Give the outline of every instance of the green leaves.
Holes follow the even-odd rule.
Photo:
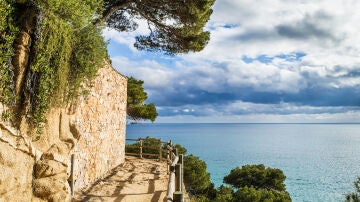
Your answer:
[[[238,188],[247,186],[250,187],[265,189],[272,189],[280,191],[284,191],[286,190],[285,186],[284,181],[286,177],[280,169],[269,168],[265,168],[263,164],[257,165],[247,165],[233,169],[231,170],[230,174],[224,177],[224,182]]]
[[[292,200],[287,192],[282,192],[274,190],[264,189],[256,189],[253,187],[249,187],[245,186],[238,189],[234,194],[233,201],[252,202],[289,202]]]
[[[170,1],[166,0],[145,0],[132,2],[115,0],[106,0],[102,20],[105,20],[108,26],[121,31],[131,31],[136,29],[137,25],[134,19],[141,18],[147,21],[151,33],[148,35],[137,36],[134,46],[140,50],[155,51],[161,51],[170,54],[187,53],[193,51],[201,51],[207,44],[210,38],[210,33],[203,30],[212,13],[211,7],[216,0],[174,0]]]
[[[36,29],[37,35],[34,48],[33,57],[28,76],[26,96],[30,98],[30,107],[27,113],[29,121],[40,131],[46,121],[45,114],[50,107],[59,106],[67,104],[77,98],[82,90],[81,88],[88,85],[95,77],[98,69],[102,67],[107,56],[106,45],[101,34],[101,29],[92,25],[92,21],[102,7],[102,2],[95,0],[53,0],[41,1],[35,1],[40,9],[40,13],[38,13],[38,23]]]
[[[357,181],[354,182],[355,192],[347,194],[346,197],[346,201],[349,202],[360,202],[360,177],[358,177]]]
[[[193,195],[201,194],[205,193],[210,186],[211,186],[210,175],[206,170],[206,166],[207,167],[205,162],[199,159],[200,158],[191,154],[189,155],[184,157],[184,181],[187,191],[188,191]]]
[[[224,182],[231,185],[235,188],[238,188],[236,192],[233,195],[233,201],[255,202],[270,201],[274,201],[282,202],[291,201],[290,195],[286,190],[284,182],[286,177],[280,169],[269,168],[271,167],[266,168],[262,163],[258,165],[246,165],[241,167],[237,167],[231,170],[229,175],[224,177]]]
[[[11,57],[14,55],[13,45],[17,35],[19,33],[19,29],[15,19],[14,20],[15,10],[14,5],[16,1],[8,0],[0,0],[0,51],[0,102],[9,106],[13,106],[16,102],[16,99],[14,91],[13,75],[14,75]]]
[[[143,86],[142,86],[144,82],[142,80],[138,80],[132,77],[130,77],[129,79],[128,77],[127,94],[127,114],[131,119],[136,120],[142,119],[146,120],[150,120],[154,122],[158,114],[155,105],[152,103],[148,104],[144,104],[147,98],[147,94],[144,90]]]

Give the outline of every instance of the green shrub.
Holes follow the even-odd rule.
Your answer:
[[[92,0],[51,0],[43,1],[37,0],[35,3],[39,9],[37,20],[36,35],[34,43],[33,57],[31,61],[30,68],[28,75],[26,94],[30,101],[31,106],[27,113],[29,121],[41,132],[41,128],[46,122],[45,114],[49,108],[56,106],[63,106],[70,103],[80,95],[83,87],[87,86],[94,79],[99,68],[104,65],[104,59],[107,59],[106,45],[101,34],[101,29],[92,25],[92,21],[97,14],[102,8],[102,1]]]
[[[249,187],[245,186],[238,189],[234,194],[233,199],[234,201],[249,202],[290,202],[291,200],[290,196],[289,196],[288,192],[281,192],[276,190],[262,189],[256,189],[253,187]]]
[[[0,52],[0,102],[9,106],[10,107],[16,103],[16,99],[14,91],[14,87],[13,78],[14,74],[13,70],[12,61],[11,59],[14,54],[13,44],[19,32],[19,27],[14,18],[15,12],[15,0],[0,0]]]
[[[203,195],[207,193],[212,184],[210,180],[210,173],[207,172],[206,167],[207,169],[206,163],[197,157],[192,154],[189,155],[184,157],[184,166],[183,170],[184,174],[184,183],[188,192],[192,195]]]
[[[360,177],[358,177],[357,181],[354,182],[355,192],[347,194],[346,197],[346,201],[349,202],[360,202]]]
[[[279,169],[270,168],[270,167],[266,168],[262,163],[258,165],[245,165],[240,168],[240,167],[235,168],[231,170],[230,174],[224,177],[224,182],[233,186],[237,188],[245,187],[245,186],[249,187],[253,187],[257,189],[272,189],[280,191],[284,191],[286,190],[284,182],[286,178],[282,171]]]

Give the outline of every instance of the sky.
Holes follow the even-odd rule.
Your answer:
[[[149,96],[148,101],[156,104],[159,115],[156,122],[161,123],[309,123],[360,122],[360,11],[360,1],[356,0],[238,0],[217,0],[213,8],[213,13],[205,29],[210,31],[212,37],[204,50],[200,52],[170,56],[159,53],[139,51],[134,48],[135,36],[148,32],[144,23],[140,23],[139,29],[133,32],[119,32],[109,29],[104,30],[104,36],[109,42],[108,49],[114,68],[122,74],[144,80],[144,87]]]

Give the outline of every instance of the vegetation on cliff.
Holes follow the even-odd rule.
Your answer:
[[[18,24],[14,18],[16,12],[14,4],[15,4],[15,0],[11,1],[4,0],[0,0],[0,52],[0,97],[0,102],[12,107],[15,103],[14,82],[13,84],[14,75],[13,70],[14,68],[11,62],[11,59],[14,53],[13,45],[17,36],[19,32]]]
[[[358,179],[354,182],[355,192],[350,193],[346,195],[346,201],[349,202],[360,202],[360,177],[358,177]]]
[[[101,11],[103,6],[101,1],[95,0],[80,1],[78,0],[46,0],[24,1],[0,0],[1,8],[1,16],[5,16],[1,21],[0,27],[1,33],[1,40],[0,44],[2,52],[0,59],[1,64],[0,71],[5,76],[0,78],[0,85],[1,101],[10,107],[14,107],[15,103],[22,105],[30,104],[26,111],[22,110],[19,116],[26,115],[30,123],[35,127],[40,130],[46,121],[44,114],[50,107],[68,104],[81,93],[81,87],[88,85],[95,76],[98,69],[103,66],[104,59],[107,57],[106,45],[101,34],[101,29],[93,25],[94,18]],[[27,68],[24,72],[25,81],[19,94],[15,98],[14,83],[16,71],[11,60],[15,52],[14,47],[22,44],[17,44],[16,38],[20,30],[31,36],[31,43],[30,52],[28,56],[28,66],[15,68]]]
[[[104,25],[122,31],[131,31],[137,28],[136,22],[140,19],[147,21],[150,34],[146,36],[137,36],[135,47],[141,50],[160,51],[170,54],[184,53],[202,50],[209,41],[209,32],[203,29],[212,12],[211,7],[215,0],[168,1],[158,0],[129,1],[125,0],[0,0],[0,47],[1,51],[0,60],[0,101],[12,109],[18,107],[15,119],[19,120],[20,116],[26,115],[30,123],[39,130],[46,123],[45,114],[48,109],[52,107],[70,104],[79,95],[83,93],[82,87],[89,86],[107,56],[106,45],[101,34]],[[13,67],[12,59],[16,54],[17,39],[20,32],[25,32],[31,37],[27,60],[24,67]],[[155,120],[157,114],[154,104],[145,105],[133,102],[129,108],[130,117],[135,118]],[[14,87],[19,68],[25,69],[21,76],[21,88],[15,92]]]

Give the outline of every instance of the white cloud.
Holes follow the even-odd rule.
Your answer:
[[[207,103],[205,99],[197,99],[203,91],[213,95],[231,94],[230,98],[214,100],[227,103],[220,107],[224,114],[236,110],[240,113],[253,112],[262,115],[244,115],[237,117],[233,114],[229,115],[224,120],[272,120],[308,120],[335,121],[337,113],[340,120],[348,120],[359,117],[357,112],[348,112],[355,103],[360,103],[357,96],[349,105],[343,97],[336,97],[346,95],[351,91],[355,95],[360,90],[360,27],[358,23],[360,19],[360,1],[352,0],[337,1],[333,0],[261,0],[257,1],[249,0],[236,1],[230,0],[217,0],[207,29],[211,31],[211,39],[207,47],[202,52],[174,57],[173,65],[162,63],[155,58],[148,59],[146,53],[137,51],[133,48],[134,36],[147,33],[146,24],[140,22],[140,29],[132,33],[119,33],[112,30],[105,30],[104,34],[107,38],[129,47],[138,58],[134,60],[119,56],[112,58],[114,66],[121,72],[126,75],[134,76],[145,81],[145,85],[152,96],[164,96],[164,100],[173,98],[176,93],[186,93],[176,98],[181,108],[175,109],[176,113],[187,113],[205,111],[208,117],[210,113],[220,113],[217,106]],[[269,93],[274,95],[297,95],[285,104],[273,105],[262,101],[267,95],[257,97],[252,103],[244,104],[239,98],[247,97],[246,92],[250,97],[257,93]],[[323,99],[336,99],[332,104],[330,100],[318,100],[322,96],[314,95],[309,95],[308,101],[297,93],[312,92],[324,88],[328,89],[330,93],[340,93],[329,95]],[[266,62],[256,59],[262,55],[272,59]],[[285,111],[293,115],[282,115],[280,118],[270,114],[279,114]],[[243,62],[243,56],[251,58],[252,62]],[[185,106],[193,99],[193,106]],[[317,105],[325,105],[325,108],[316,108]],[[303,53],[301,60],[296,53]],[[326,110],[332,112],[325,116]],[[180,100],[187,97],[189,101]],[[309,112],[303,115],[300,111]],[[199,119],[193,116],[192,120]],[[248,103],[253,99],[248,98]],[[345,103],[342,109],[341,103]]]

